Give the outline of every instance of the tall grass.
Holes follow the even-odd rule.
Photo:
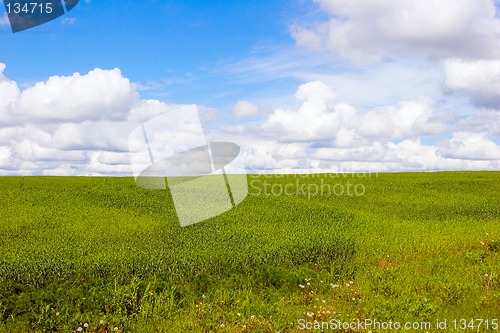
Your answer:
[[[435,173],[343,175],[297,176],[249,176],[251,194],[236,208],[212,219],[184,228],[179,227],[169,191],[142,190],[129,178],[41,177],[0,177],[0,331],[69,331],[106,332],[114,329],[131,332],[219,331],[238,332],[297,331],[297,319],[317,320],[377,318],[381,320],[427,320],[439,318],[500,318],[500,172],[446,172]],[[346,189],[350,185],[362,185],[363,193],[325,191],[337,185]],[[314,185],[325,190],[313,194]],[[289,192],[274,195],[286,186]]]

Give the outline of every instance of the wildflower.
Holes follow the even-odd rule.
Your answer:
[[[225,327],[224,323],[221,323],[220,327],[221,325],[221,327]]]
[[[484,242],[480,242],[481,245],[484,245]]]
[[[333,288],[337,288],[340,286],[337,284],[330,283],[330,286]]]
[[[299,287],[303,289],[304,288],[306,287],[303,285],[299,284]]]
[[[241,316],[241,314],[239,313],[237,313],[237,316]]]
[[[310,286],[310,282],[307,282],[307,286]]]
[[[253,315],[249,318],[254,319],[256,317]]]
[[[114,331],[118,331],[119,330],[118,327],[114,327]]]
[[[86,328],[90,325],[88,323],[84,323],[83,327],[84,326]]]
[[[99,324],[100,322],[100,325],[104,325],[104,320],[100,320]]]
[[[307,316],[310,317],[314,316],[314,312],[307,312]]]
[[[326,303],[326,301],[324,300],[322,300],[322,303]]]
[[[58,316],[61,314],[58,312],[57,311],[55,315]]]
[[[77,331],[80,332],[84,331],[83,330],[83,328],[82,327],[78,327]]]

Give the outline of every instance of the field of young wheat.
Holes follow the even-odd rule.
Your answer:
[[[500,172],[439,172],[425,173],[248,176],[249,195],[240,205],[212,219],[188,227],[180,228],[169,190],[147,190],[137,187],[133,178],[63,177],[2,177],[0,181],[0,332],[291,332],[314,328],[314,323],[347,323],[360,320],[424,323],[448,320],[446,331],[499,331],[500,311]],[[363,332],[358,327],[340,331]],[[323,326],[324,331],[335,331],[332,327]]]

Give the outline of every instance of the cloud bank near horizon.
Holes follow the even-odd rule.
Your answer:
[[[450,170],[498,170],[500,166],[500,147],[490,138],[500,135],[500,110],[484,109],[469,117],[461,118],[451,112],[437,111],[432,99],[423,96],[363,112],[350,105],[338,102],[336,92],[323,82],[314,81],[300,85],[294,95],[299,104],[296,109],[276,108],[263,117],[251,122],[224,124],[211,129],[212,137],[238,143],[244,148],[247,168],[256,172],[359,171]],[[130,175],[127,141],[128,134],[139,124],[160,114],[181,106],[167,104],[157,100],[141,99],[134,84],[124,77],[118,69],[106,70],[96,69],[84,75],[76,73],[68,77],[54,76],[23,90],[13,81],[2,75],[0,79],[0,174],[8,175]],[[493,98],[487,82],[483,82],[485,89],[483,94],[477,91],[478,83],[471,92],[453,74],[453,67],[458,63],[452,63],[446,70],[449,88],[469,92],[473,98],[477,94]],[[245,101],[237,101],[234,108],[237,117],[246,119],[259,114],[257,106]],[[424,144],[421,139],[428,136],[443,136],[436,145]],[[474,66],[478,64],[460,61],[457,66]],[[480,83],[491,78],[487,77],[474,79]]]

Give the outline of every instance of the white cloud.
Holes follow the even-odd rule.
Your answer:
[[[66,150],[95,150],[118,151],[124,152],[128,151],[127,141],[128,135],[135,125],[130,123],[124,122],[101,121],[93,122],[89,121],[80,124],[70,123],[63,124],[56,129],[53,134],[53,146],[59,149]]]
[[[61,162],[70,161],[84,162],[86,159],[84,152],[66,151],[44,147],[39,144],[39,143],[28,140],[24,140],[13,146],[15,153],[16,159],[23,161],[57,161]]]
[[[379,107],[368,111],[361,111],[344,103],[338,103],[335,92],[328,86],[321,82],[310,82],[299,87],[295,96],[301,103],[297,108],[275,109],[261,125],[241,126],[243,125],[221,127],[224,136],[246,148],[245,160],[251,169],[272,172],[309,172],[315,168],[332,171],[341,170],[352,171],[361,170],[382,171],[468,169],[476,170],[497,168],[500,159],[470,150],[459,152],[463,158],[453,155],[453,146],[446,149],[446,142],[439,145],[425,145],[421,143],[421,137],[444,134],[459,125],[453,124],[457,119],[449,114],[437,112],[431,99],[422,97],[400,102],[396,105]],[[493,151],[499,149],[495,143],[483,136],[487,148]],[[477,134],[469,133],[473,139]]]
[[[446,125],[439,122],[439,117],[433,117],[433,102],[428,98],[420,97],[414,100],[400,102],[397,107],[392,106],[379,108],[369,112],[362,116],[358,128],[360,135],[368,138],[389,139],[393,139],[409,137],[413,137],[424,134],[437,134],[446,130]]]
[[[500,160],[472,159],[462,159],[443,156],[438,152],[438,147],[431,145],[423,145],[419,139],[406,139],[399,143],[376,141],[362,147],[340,148],[331,147],[313,148],[304,143],[296,143],[282,144],[270,141],[245,142],[243,138],[239,143],[246,148],[245,162],[250,169],[258,172],[277,173],[293,173],[330,172],[345,171],[350,172],[363,171],[380,172],[438,170],[498,170]]]
[[[23,126],[3,127],[0,130],[0,145],[12,145],[16,143],[22,139],[26,139],[37,142],[44,145],[49,145],[52,139],[51,134],[45,130],[39,127],[35,126],[31,124],[28,124]]]
[[[448,158],[466,160],[500,160],[500,147],[495,144],[494,142],[487,138],[485,134],[479,133],[456,132],[451,140],[441,143],[438,150],[439,155]]]
[[[311,50],[320,50],[322,47],[322,39],[318,34],[313,31],[309,30],[297,25],[293,25],[291,29],[292,36],[295,40],[297,44]]]
[[[123,157],[119,157],[115,154],[109,155],[105,152],[104,153],[98,152],[92,152],[89,160],[84,169],[83,173],[87,175],[124,175],[128,176],[132,174],[132,169],[129,163],[128,153],[125,155],[127,156],[126,161]],[[102,157],[104,156],[108,155],[107,157]]]
[[[446,129],[446,124],[442,122],[433,109],[433,102],[429,98],[419,97],[413,100],[400,102],[398,106],[385,106],[366,112],[360,112],[350,105],[343,103],[336,104],[336,93],[324,83],[316,81],[301,85],[297,91],[296,98],[303,103],[297,110],[278,109],[271,113],[263,125],[265,132],[278,136],[280,142],[314,142],[321,145],[321,142],[327,142],[341,148],[363,145],[374,140],[387,140],[418,136],[424,134],[436,134],[442,132]]]
[[[304,84],[300,86],[295,95],[296,99],[303,102],[298,110],[278,109],[271,113],[263,125],[263,129],[269,134],[278,136],[281,142],[320,141],[333,139],[343,123],[348,123],[354,115],[355,111],[346,105],[342,105],[334,106],[336,95],[332,89],[320,81],[315,81]]]
[[[8,168],[11,157],[11,151],[8,147],[4,147],[0,146],[0,168]]]
[[[500,60],[473,60],[452,59],[445,61],[445,82],[444,80],[445,89],[452,92],[463,92],[469,95],[476,104],[486,106],[500,108]]]
[[[314,49],[318,49],[318,38],[323,48],[332,50],[340,57],[362,60],[373,60],[388,54],[401,53],[435,59],[451,57],[500,57],[500,21],[496,16],[496,7],[492,0],[410,0],[402,1],[380,0],[367,1],[361,0],[316,0],[320,7],[330,15],[330,20],[326,22],[316,22],[312,28],[307,28],[294,26],[292,33],[299,45]]]
[[[127,165],[130,163],[130,159],[128,151],[124,153],[122,152],[99,151],[94,153],[95,159],[96,162],[105,165],[113,166],[114,165]]]
[[[273,109],[261,122],[213,127],[210,138],[233,142],[243,147],[246,165],[251,169],[273,172],[307,172],[313,169],[354,171],[359,170],[386,171],[456,169],[494,169],[500,166],[499,148],[490,137],[500,132],[500,113],[491,109],[465,118],[451,126],[450,120],[435,110],[433,99],[426,97],[417,97],[369,109],[361,109],[344,102],[331,86],[321,81],[313,81],[298,86],[295,95],[297,106]],[[131,175],[128,152],[128,135],[138,124],[146,122],[159,115],[184,107],[188,110],[199,109],[207,124],[215,119],[213,109],[190,106],[172,105],[156,100],[141,100],[132,84],[117,70],[106,71],[97,69],[85,75],[75,74],[68,77],[55,76],[22,91],[16,83],[0,74],[0,120],[3,125],[0,129],[0,174],[89,175]],[[251,102],[241,101],[234,106],[237,117],[263,116],[260,110]],[[423,145],[420,140],[421,136],[441,134],[452,129],[456,132],[452,139],[436,145]],[[178,139],[184,142],[192,133],[178,133]],[[166,137],[161,136],[152,141],[162,143]],[[490,153],[482,152],[480,148],[486,148]],[[1,74],[6,66],[0,66]]]
[[[259,108],[255,105],[249,102],[250,101],[241,100],[236,103],[233,107],[232,112],[234,116],[235,117],[239,119],[250,118],[257,116],[259,113]]]
[[[462,120],[458,123],[456,127],[457,131],[463,132],[478,133],[485,133],[490,136],[500,136],[500,111],[494,110],[482,110]]]
[[[138,100],[138,95],[134,87],[129,80],[123,77],[119,69],[109,70],[96,69],[85,75],[76,73],[68,77],[52,76],[45,82],[40,82],[22,92],[14,106],[15,110],[15,115],[26,119],[50,122],[80,121],[105,119],[118,120],[125,120],[129,110]]]
[[[10,120],[10,114],[12,110],[14,103],[19,99],[20,91],[18,85],[14,82],[5,77],[3,73],[7,65],[0,63],[0,124],[7,124]]]
[[[173,105],[168,105],[164,103],[157,100],[143,100],[138,103],[130,110],[127,118],[129,122],[144,122],[149,120],[159,115],[159,114],[173,110],[177,106]]]
[[[0,174],[69,174],[97,174],[100,169],[104,173],[116,173],[126,169],[123,163],[117,163],[108,157],[119,153],[128,155],[128,134],[138,123],[175,107],[158,101],[140,100],[134,85],[127,79],[123,77],[118,69],[110,70],[95,69],[84,75],[77,73],[67,77],[55,76],[22,91],[17,84],[4,76],[5,65],[0,63],[0,148]],[[98,159],[94,153],[100,152],[104,154]]]

